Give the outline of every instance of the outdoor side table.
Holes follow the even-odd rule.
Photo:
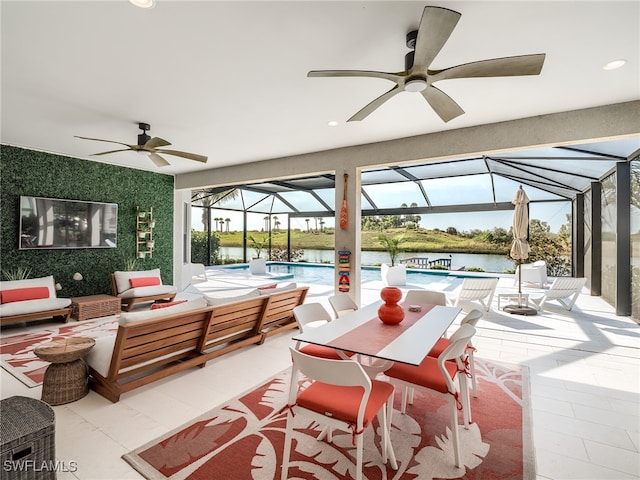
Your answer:
[[[0,401],[0,463],[2,470],[2,478],[8,480],[56,480],[55,461],[55,415],[53,409],[43,401],[29,397],[19,396],[13,396]]]
[[[53,341],[39,346],[34,349],[34,353],[40,358],[51,363],[45,372],[44,376],[41,399],[51,405],[58,405],[72,402],[84,397],[88,394],[88,368],[83,358],[94,346],[96,341],[92,338],[77,337]]]
[[[520,294],[517,291],[513,292],[497,292],[498,302],[498,310],[500,310],[501,299],[507,299],[507,304],[512,303],[518,303],[519,294],[522,299],[523,305],[529,305],[528,301],[529,295],[528,293],[524,293]]]
[[[103,294],[98,294],[71,298],[71,317],[79,321],[119,314],[121,309],[121,299],[114,296]]]

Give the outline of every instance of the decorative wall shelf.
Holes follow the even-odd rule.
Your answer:
[[[136,225],[136,258],[141,259],[152,258],[155,242],[153,238],[153,229],[155,226],[155,222],[153,214],[153,207],[146,211],[142,210],[137,206]]]

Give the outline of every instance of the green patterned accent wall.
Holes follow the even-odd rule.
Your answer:
[[[155,243],[153,258],[137,260],[137,271],[160,267],[163,283],[173,283],[173,214],[174,180],[172,176],[2,145],[0,152],[0,267],[4,270],[15,270],[18,266],[31,268],[31,278],[52,275],[64,287],[57,295],[67,297],[111,292],[109,276],[113,271],[125,269],[127,262],[135,259],[136,221],[136,207],[143,209],[153,207],[156,224],[153,232]],[[100,248],[19,250],[19,199],[21,195],[114,203],[118,204],[117,248]],[[72,278],[75,272],[80,272],[85,280],[75,282]]]

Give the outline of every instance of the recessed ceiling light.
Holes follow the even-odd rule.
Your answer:
[[[335,127],[339,125],[339,122],[334,120],[328,122],[328,126],[333,127]]]
[[[146,9],[154,7],[155,3],[155,0],[129,0],[131,4],[140,8],[144,8]]]
[[[611,61],[604,65],[603,69],[606,70],[613,70],[621,67],[626,64],[626,60],[622,59],[618,59],[618,60]]]

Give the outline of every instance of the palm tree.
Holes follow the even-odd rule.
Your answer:
[[[231,219],[229,218],[225,218],[226,226],[226,233],[229,233],[229,226]]]
[[[309,227],[310,229],[309,225],[310,219],[306,218],[308,219],[305,219],[307,226],[307,232],[309,232]]]
[[[274,215],[272,218],[273,224],[274,222],[276,233],[278,230],[278,226],[279,228],[280,223],[277,216]]]
[[[193,193],[191,200],[193,205],[206,207],[202,209],[202,222],[204,227],[204,231],[208,231],[210,223],[210,211],[212,206],[218,203],[221,204],[236,199],[241,192],[237,189],[234,188],[218,192],[214,192],[207,189],[199,191]]]
[[[267,232],[269,231],[269,224],[270,216],[266,215],[263,219],[265,223],[265,226],[264,231]]]

